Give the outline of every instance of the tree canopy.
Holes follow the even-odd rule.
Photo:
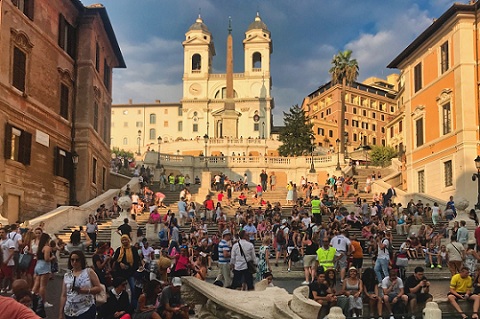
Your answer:
[[[280,156],[298,156],[310,154],[313,146],[312,142],[313,132],[313,125],[303,109],[297,105],[295,105],[290,108],[289,112],[283,112],[284,116],[284,129],[280,132],[279,140],[283,143],[278,149]]]
[[[372,148],[370,152],[370,156],[371,162],[374,165],[383,167],[389,163],[391,159],[397,156],[397,152],[393,147],[387,146],[372,146]]]
[[[333,58],[331,62],[332,66],[329,71],[333,84],[341,83],[346,84],[350,84],[358,78],[359,72],[359,68],[358,63],[356,59],[352,59],[352,50],[346,50],[344,51],[339,51]]]

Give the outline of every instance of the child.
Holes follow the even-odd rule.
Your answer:
[[[439,258],[438,263],[440,265],[442,265],[442,267],[447,267],[448,261],[448,255],[446,250],[446,246],[445,245],[441,245],[440,251],[438,257]]]

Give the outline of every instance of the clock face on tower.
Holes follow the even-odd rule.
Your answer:
[[[200,94],[202,89],[201,85],[197,83],[193,83],[189,88],[189,90],[190,94],[194,95],[198,95]]]

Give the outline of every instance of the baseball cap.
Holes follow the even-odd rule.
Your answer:
[[[229,235],[231,234],[230,230],[227,229],[223,231],[222,236]]]
[[[282,224],[284,224],[288,222],[286,221],[288,220],[284,219],[282,220]]]
[[[172,285],[175,287],[180,287],[182,286],[182,282],[180,277],[174,277],[172,280]]]

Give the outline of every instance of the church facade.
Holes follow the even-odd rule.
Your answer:
[[[137,151],[139,144],[142,152],[155,143],[160,136],[164,142],[208,136],[210,139],[227,138],[240,138],[267,139],[271,132],[274,103],[271,93],[270,56],[272,52],[272,41],[270,32],[258,14],[247,29],[243,40],[245,69],[243,73],[233,73],[233,39],[230,30],[227,41],[226,73],[213,73],[212,62],[215,55],[215,47],[212,35],[200,15],[187,31],[183,42],[184,52],[183,93],[180,110],[177,105],[158,103],[144,104],[124,104],[112,106],[112,147],[133,151]],[[127,108],[130,114],[148,111],[148,113],[138,117],[124,115]],[[165,112],[164,108],[176,108],[171,112]],[[136,138],[138,131],[142,131],[140,139]],[[160,121],[150,121],[151,118],[163,119]]]

